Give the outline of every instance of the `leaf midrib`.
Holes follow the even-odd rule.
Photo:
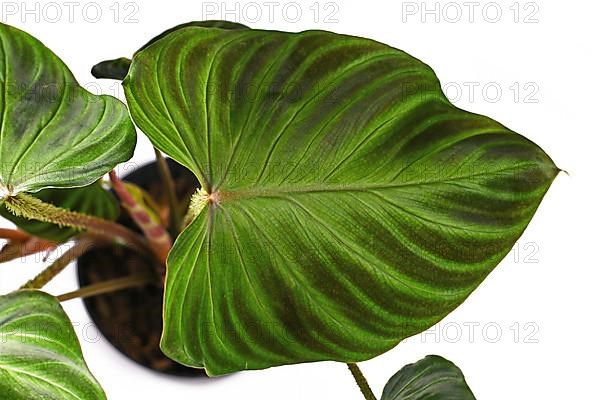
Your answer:
[[[357,184],[351,185],[329,184],[311,184],[300,186],[255,187],[234,189],[229,190],[225,189],[219,190],[220,203],[243,199],[263,197],[279,197],[287,195],[299,194],[322,193],[351,192],[366,192],[386,190],[432,185],[442,184],[485,176],[491,176],[530,167],[540,167],[541,164],[534,162],[520,164],[506,168],[474,174],[458,176],[450,178],[418,182],[393,183],[387,184]]]

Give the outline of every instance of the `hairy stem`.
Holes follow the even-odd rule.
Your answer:
[[[20,289],[41,289],[68,266],[73,261],[95,246],[99,245],[102,242],[97,238],[86,235],[87,236],[82,236],[76,244],[57,259],[53,263],[32,279],[23,285],[22,285]]]
[[[169,205],[170,231],[173,236],[177,236],[179,233],[182,226],[182,216],[178,206],[175,184],[167,162],[160,150],[154,148],[155,154],[160,176],[165,188]]]
[[[78,298],[85,298],[135,287],[143,286],[156,281],[156,277],[149,274],[139,274],[115,279],[90,285],[68,293],[58,296],[57,299],[62,302]]]
[[[13,214],[27,218],[82,230],[84,229],[91,233],[132,248],[143,254],[147,253],[148,247],[145,241],[139,235],[125,227],[111,221],[61,208],[24,193],[20,193],[6,199],[4,204]]]
[[[122,203],[129,213],[131,217],[143,232],[148,240],[153,253],[163,266],[166,262],[167,256],[172,246],[172,240],[169,234],[161,224],[152,219],[144,207],[138,203],[135,199],[129,192],[121,180],[117,177],[115,172],[111,171],[109,175],[114,189]]]
[[[354,378],[362,393],[365,399],[366,400],[377,400],[362,372],[359,368],[357,364],[353,363],[348,363],[347,365]]]

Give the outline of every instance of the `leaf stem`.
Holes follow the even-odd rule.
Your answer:
[[[377,400],[367,381],[362,372],[356,363],[348,363],[347,365],[354,378],[362,393],[365,399],[366,400]]]
[[[17,241],[22,242],[26,241],[32,237],[28,234],[22,231],[16,229],[12,229],[0,228],[0,239],[14,240]]]
[[[0,263],[11,261],[20,257],[25,257],[34,254],[44,252],[48,253],[56,248],[58,244],[41,238],[32,236],[32,237],[25,241],[11,240],[0,249]]]
[[[32,279],[20,287],[20,289],[41,289],[68,266],[73,261],[95,246],[99,245],[102,242],[97,238],[90,235],[86,235],[81,237],[76,244],[57,259],[53,263]]]
[[[170,169],[166,160],[161,151],[156,148],[154,148],[157,163],[160,176],[165,188],[169,205],[170,233],[174,236],[178,235],[182,226],[182,216],[178,206],[175,183],[172,176]]]
[[[117,176],[114,170],[109,174],[112,185],[123,206],[127,209],[131,217],[138,226],[144,233],[150,244],[150,247],[156,257],[162,265],[165,265],[167,257],[173,243],[170,235],[160,223],[153,220],[144,207],[139,204],[136,200],[129,192],[121,180]]]
[[[52,223],[61,226],[66,226],[77,229],[86,229],[91,233],[104,238],[112,242],[116,242],[132,248],[143,254],[148,253],[148,245],[139,235],[127,228],[114,222],[89,215],[67,210],[41,200],[25,193],[21,193],[7,198],[4,203],[7,208],[15,215],[44,222]]]
[[[156,277],[149,274],[138,274],[120,278],[114,279],[90,285],[68,293],[56,297],[61,302],[62,302],[78,298],[86,298],[112,292],[145,285],[156,281]]]

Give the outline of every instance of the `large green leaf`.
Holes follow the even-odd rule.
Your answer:
[[[14,400],[97,400],[106,399],[104,392],[87,368],[76,336],[69,319],[55,298],[40,291],[21,291],[0,297],[0,398]]]
[[[468,386],[462,373],[458,367],[451,362],[439,356],[430,355],[419,361],[404,367],[389,380],[384,389],[381,400],[475,400],[475,397]]]
[[[119,204],[114,195],[103,188],[99,181],[91,185],[79,188],[67,189],[45,189],[37,193],[35,196],[43,201],[69,210],[110,220],[115,220],[119,216],[120,208]],[[9,220],[23,230],[35,236],[54,241],[60,243],[65,241],[80,232],[71,228],[62,227],[52,224],[16,216],[4,207],[0,207],[0,215]]]
[[[0,199],[22,192],[34,192],[51,187],[76,187],[91,184],[120,162],[128,160],[132,154],[136,139],[135,130],[124,104],[111,96],[96,96],[81,88],[69,70],[59,58],[35,38],[15,28],[0,23]]]
[[[360,361],[382,354],[404,339],[430,327],[463,302],[505,256],[526,227],[559,169],[538,146],[489,118],[459,110],[447,100],[433,71],[420,61],[397,49],[366,39],[318,31],[297,34],[252,30],[229,31],[194,27],[173,32],[136,55],[124,84],[131,115],[153,144],[195,173],[206,191],[195,198],[197,216],[177,240],[169,256],[164,309],[163,352],[183,364],[206,368],[209,375],[316,360]]]

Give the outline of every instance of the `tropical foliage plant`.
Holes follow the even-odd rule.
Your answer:
[[[75,246],[19,289],[0,298],[0,358],[0,397],[15,399],[101,399],[106,397],[86,366],[73,331],[59,301],[142,285],[164,285],[164,329],[160,349],[176,362],[217,375],[289,364],[330,360],[347,363],[366,399],[375,398],[356,363],[385,353],[406,338],[430,328],[459,306],[503,259],[526,228],[559,170],[542,148],[494,120],[459,109],[444,96],[434,70],[407,53],[369,39],[318,31],[292,33],[258,30],[225,21],[204,21],[179,25],[150,40],[130,57],[104,61],[92,68],[95,77],[122,80],[128,106],[109,96],[95,96],[82,89],[64,63],[40,42],[15,28],[0,24],[0,114],[0,195],[4,216],[19,227],[0,231],[7,242],[0,253],[2,262],[71,241]],[[142,189],[121,181],[113,169],[131,158],[136,142],[135,125],[152,141],[166,191],[174,188],[163,153],[191,171],[200,183],[184,217],[175,208],[173,195],[168,219],[157,218]],[[68,264],[90,248],[123,245],[148,257],[149,272],[55,297],[39,291]],[[441,357],[431,356],[401,369],[387,384],[380,399],[474,399],[459,368]],[[113,221],[126,211],[140,228],[135,232]]]

